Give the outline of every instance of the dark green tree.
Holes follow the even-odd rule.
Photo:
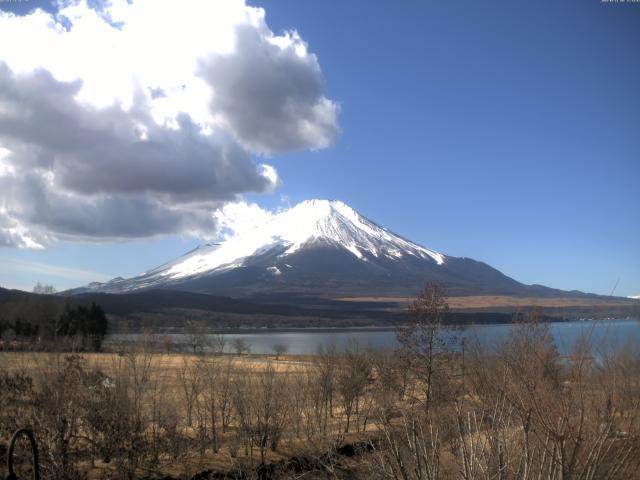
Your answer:
[[[92,302],[90,306],[79,305],[75,307],[67,305],[59,320],[56,331],[56,336],[81,336],[83,339],[83,343],[90,342],[90,347],[98,351],[107,332],[108,324],[104,310],[98,305]]]

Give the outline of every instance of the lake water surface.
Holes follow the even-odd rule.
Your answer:
[[[287,344],[289,353],[296,354],[312,354],[317,352],[319,346],[335,345],[338,350],[343,350],[351,341],[375,348],[389,347],[393,348],[397,346],[395,329],[365,328],[337,329],[259,330],[243,331],[224,334],[225,344],[225,351],[231,352],[233,339],[242,338],[250,347],[252,353],[261,354],[273,353],[273,346],[277,344]],[[633,319],[616,319],[618,320],[573,321],[550,324],[550,329],[560,354],[570,353],[577,341],[587,334],[591,336],[594,345],[601,347],[623,346],[627,342],[640,343],[640,321]],[[494,345],[506,339],[514,326],[505,324],[468,326],[455,332],[457,338],[476,339],[483,345],[488,346]],[[143,340],[143,334],[114,334],[107,337],[107,343],[138,342]],[[187,336],[183,334],[165,334],[155,336],[158,342],[167,337],[171,340],[172,344],[186,346]]]

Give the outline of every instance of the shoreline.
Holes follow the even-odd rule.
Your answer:
[[[208,335],[243,335],[297,333],[319,334],[328,333],[345,333],[392,332],[408,326],[407,324],[389,326],[378,326],[374,325],[368,326],[322,327],[239,327],[208,330],[202,333]],[[640,322],[640,318],[628,317],[622,318],[593,319],[595,318],[556,319],[544,320],[545,323],[553,324],[578,322],[582,323],[595,322],[599,323],[629,321]],[[107,334],[107,338],[116,335],[148,335],[152,336],[165,335],[189,335],[181,327],[170,327],[170,329],[146,333],[142,332],[135,332],[117,331]],[[443,329],[464,330],[475,327],[485,327],[514,325],[518,322],[492,322],[490,323],[472,323],[459,325],[453,324],[443,325]]]

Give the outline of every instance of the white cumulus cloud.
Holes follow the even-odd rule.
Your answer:
[[[227,204],[216,212],[215,216],[219,226],[222,238],[227,239],[240,234],[248,232],[264,224],[268,221],[273,218],[274,214],[268,210],[262,208],[256,204],[240,201]]]
[[[241,229],[243,214],[252,215],[251,205],[241,212],[238,201],[243,193],[271,191],[281,183],[274,167],[259,160],[260,156],[302,149],[327,148],[337,137],[339,106],[324,95],[324,79],[317,59],[297,32],[272,33],[265,20],[265,11],[238,0],[214,1],[115,0],[96,10],[83,1],[68,2],[54,16],[39,9],[24,17],[0,12],[0,245],[40,249],[56,239],[109,240],[182,233],[211,239],[220,228]]]

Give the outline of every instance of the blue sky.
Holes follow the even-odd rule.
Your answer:
[[[596,0],[518,2],[461,0],[454,2],[316,2],[309,0],[280,0],[249,3],[266,9],[266,24],[276,34],[295,28],[316,56],[325,79],[324,96],[340,104],[339,135],[329,148],[292,149],[253,156],[274,166],[282,184],[273,191],[243,197],[269,209],[311,198],[333,198],[342,200],[375,221],[412,240],[446,254],[480,259],[522,282],[608,294],[619,279],[616,295],[640,295],[640,3],[609,4]],[[103,243],[72,240],[56,241],[41,251],[0,246],[0,286],[30,289],[39,280],[63,289],[90,281],[137,274],[192,249],[200,240],[184,235],[155,236],[151,238]],[[12,8],[23,8],[38,2],[24,2]]]

